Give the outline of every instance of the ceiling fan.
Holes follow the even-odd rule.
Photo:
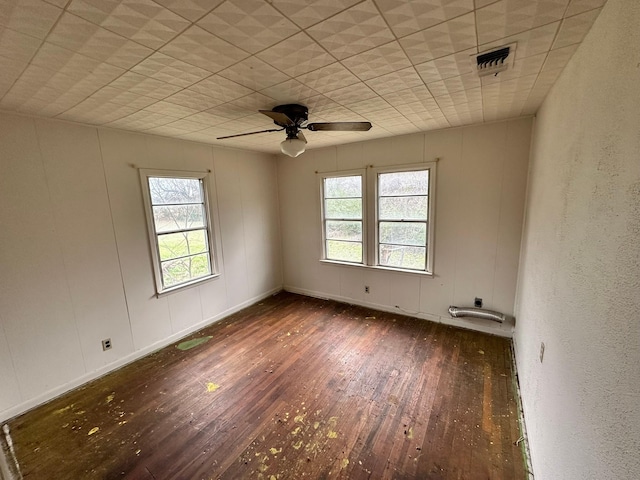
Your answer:
[[[259,110],[259,112],[269,117],[281,128],[264,130],[220,137],[217,140],[249,135],[286,130],[287,138],[280,144],[282,153],[292,157],[296,157],[305,151],[307,141],[300,129],[306,129],[312,131],[368,131],[373,125],[369,122],[334,122],[306,123],[308,119],[308,110],[306,106],[295,104],[287,104],[274,107],[272,110]]]

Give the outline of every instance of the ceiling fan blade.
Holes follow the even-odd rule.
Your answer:
[[[217,137],[218,140],[222,139],[226,139],[236,137],[251,135],[262,133],[264,133],[280,131],[284,130],[284,128],[279,128],[281,129],[271,129],[259,131],[245,133],[230,135],[227,136]]]
[[[369,122],[327,122],[325,123],[311,123],[304,127],[312,131],[368,131],[373,125]]]
[[[296,124],[290,117],[283,113],[270,110],[259,110],[259,112],[269,117],[277,123],[282,125],[293,126]]]
[[[297,138],[304,141],[306,145],[307,141],[305,137],[301,131],[299,131],[297,135]]]

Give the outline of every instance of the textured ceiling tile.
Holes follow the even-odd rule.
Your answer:
[[[126,38],[109,31],[88,21],[66,12],[48,37],[47,41],[90,57],[119,67],[127,69],[132,67],[154,52],[152,50]]]
[[[194,25],[160,49],[162,53],[204,69],[210,72],[215,73],[248,57],[249,54],[201,28]]]
[[[345,58],[394,40],[393,35],[371,0],[368,0],[355,6],[308,29],[308,33],[338,59]]]
[[[6,94],[20,76],[29,63],[27,61],[19,62],[19,61],[2,56],[0,56],[0,100]]]
[[[141,95],[148,96],[160,100],[165,98],[181,90],[180,86],[173,85],[129,71],[110,83],[111,87]]]
[[[474,72],[456,77],[451,77],[442,81],[429,83],[427,86],[432,94],[436,97],[438,96],[456,92],[462,90],[476,88],[481,86],[480,77]]]
[[[343,105],[347,105],[372,98],[377,96],[376,93],[367,86],[363,84],[356,84],[350,86],[341,88],[334,91],[325,93],[326,96],[338,103]]]
[[[194,114],[200,111],[204,110],[204,108],[200,110],[169,102],[165,100],[162,100],[147,107],[142,111],[164,114],[172,116],[178,118],[183,118]]]
[[[425,85],[412,88],[396,91],[390,94],[385,95],[385,100],[395,107],[408,104],[415,104],[419,103],[426,107],[433,104],[433,97]]]
[[[188,21],[156,3],[150,0],[73,0],[68,8],[69,11],[89,21],[153,49],[159,48],[173,38],[189,25]]]
[[[46,2],[60,8],[64,8],[67,4],[70,1],[68,0],[43,0]]]
[[[560,21],[549,24],[511,36],[481,45],[479,48],[480,53],[505,45],[516,43],[516,49],[515,58],[519,59],[546,52],[550,49],[560,25]]]
[[[281,71],[293,77],[318,69],[334,62],[336,60],[330,55],[304,32],[301,32],[256,55],[267,63],[277,68]]]
[[[376,112],[385,111],[389,112],[390,111],[394,112],[398,115],[397,111],[387,102],[383,98],[377,97],[369,99],[354,103],[349,105],[349,109],[365,117],[369,114]]]
[[[108,85],[95,92],[88,100],[100,103],[108,103],[131,107],[137,110],[142,109],[158,101],[157,99],[147,96],[128,91],[121,90]]]
[[[298,32],[299,28],[276,10],[268,3],[262,0],[227,0],[198,22],[200,26],[240,48],[251,53],[256,53]]]
[[[241,103],[236,103],[243,99],[240,99],[208,109],[206,112],[218,117],[222,117],[228,120],[233,120],[251,115],[257,112],[258,109],[269,109],[273,105],[263,105],[265,104],[256,105],[256,102],[247,101],[245,96],[244,99]]]
[[[252,89],[253,90],[261,90],[282,82],[289,78],[287,75],[274,68],[255,56],[252,56],[220,72],[219,75]]]
[[[253,94],[242,97],[231,102],[227,105],[237,106],[245,110],[248,115],[257,114],[258,110],[265,109],[270,109],[277,103],[274,99],[268,96],[258,92],[251,93]]]
[[[252,93],[252,90],[224,77],[217,75],[213,75],[191,86],[187,89],[213,98],[220,101],[218,103],[226,103],[249,94]]]
[[[87,59],[77,54],[62,55],[58,47],[53,46],[52,51],[56,54],[56,58],[62,62],[57,70],[47,68],[51,59],[47,49],[41,49],[38,54],[5,96],[0,104],[4,108],[8,107],[21,112],[50,116],[57,115],[67,110],[86,98],[122,73],[121,69],[104,64],[95,66],[92,70],[87,68],[92,63],[92,59]]]
[[[201,93],[199,93],[190,89],[185,89],[165,99],[168,102],[172,103],[193,109],[199,112],[214,107],[225,102],[222,101]]]
[[[520,77],[502,82],[488,85],[483,85],[482,90],[482,95],[485,102],[488,102],[505,97],[511,97],[519,92],[529,92],[536,82],[539,74],[527,75],[529,76]]]
[[[584,38],[590,29],[601,10],[592,10],[575,16],[563,19],[557,36],[553,44],[552,49],[558,49],[570,45],[580,43]]]
[[[416,70],[426,84],[444,80],[451,77],[455,77],[475,71],[473,64],[473,60],[472,55],[476,55],[477,51],[476,47],[467,50],[416,65]]]
[[[184,118],[186,120],[194,122],[199,123],[205,126],[214,126],[229,121],[229,119],[212,113],[208,111],[204,111]]]
[[[596,8],[602,7],[606,2],[606,0],[571,0],[567,10],[565,14],[566,17],[570,17]]]
[[[317,91],[322,93],[351,85],[359,82],[359,79],[348,70],[340,63],[336,62],[320,69],[298,76],[297,79],[309,87]]]
[[[361,0],[273,0],[271,3],[281,12],[302,28],[306,28],[322,21],[333,15],[355,4]]]
[[[308,108],[310,115],[314,115],[321,111],[325,111],[335,107],[344,108],[332,100],[327,97],[323,95],[316,95],[318,96],[311,97],[307,99],[305,104]]]
[[[577,43],[566,47],[561,48],[551,51],[546,57],[544,65],[543,70],[550,70],[563,69],[573,55],[578,47]]]
[[[171,116],[145,111],[139,111],[132,114],[109,123],[106,125],[112,127],[138,130],[142,131],[172,122],[178,119]]]
[[[308,99],[318,95],[318,92],[314,90],[294,79],[291,79],[284,82],[265,89],[260,92],[273,99],[281,103],[296,103],[301,102],[305,104]]]
[[[191,21],[195,21],[199,19],[214,8],[218,6],[224,0],[153,0],[157,3],[162,5],[177,14]]]
[[[40,0],[3,0],[0,4],[0,25],[4,26],[16,31],[42,39],[44,39],[63,11],[61,9]]]
[[[58,117],[66,120],[86,123],[99,125],[111,122],[122,118],[135,112],[136,108],[132,106],[127,106],[115,103],[101,101],[90,97],[62,114]]]
[[[385,75],[364,82],[378,94],[383,96],[399,89],[411,88],[423,85],[423,82],[420,76],[418,75],[413,67],[408,67],[408,68]]]
[[[537,1],[525,0],[502,0],[476,11],[478,38],[480,44],[491,42],[517,33],[560,20],[563,16],[569,0],[541,0]]]
[[[366,80],[376,77],[411,66],[411,63],[397,41],[394,41],[343,60],[342,64],[361,79]]]
[[[493,3],[495,3],[500,0],[475,0],[475,8],[478,9]]]
[[[435,25],[467,13],[471,12],[474,8],[473,0],[410,0],[406,1],[398,0],[376,0],[376,3],[395,34],[399,37],[405,36]]]
[[[0,56],[10,60],[22,63],[27,63],[37,51],[42,42],[37,38],[0,26]]]
[[[474,14],[471,13],[421,31],[399,40],[413,64],[417,64],[472,48],[476,46],[476,31]]]
[[[158,52],[157,52],[131,69],[131,71],[163,82],[182,87],[187,87],[211,75],[211,73],[198,67],[194,66]]]

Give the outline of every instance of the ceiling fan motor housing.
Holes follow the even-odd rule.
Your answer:
[[[300,126],[308,120],[308,111],[307,107],[302,105],[296,104],[287,104],[285,105],[280,105],[273,108],[272,111],[284,114],[293,122],[296,127]],[[292,125],[274,120],[275,124],[285,128],[293,126]]]

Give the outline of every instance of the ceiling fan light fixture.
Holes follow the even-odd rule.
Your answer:
[[[286,155],[294,158],[298,156],[304,152],[306,147],[306,143],[304,140],[297,138],[288,138],[282,142],[281,142],[280,146],[282,153]]]

